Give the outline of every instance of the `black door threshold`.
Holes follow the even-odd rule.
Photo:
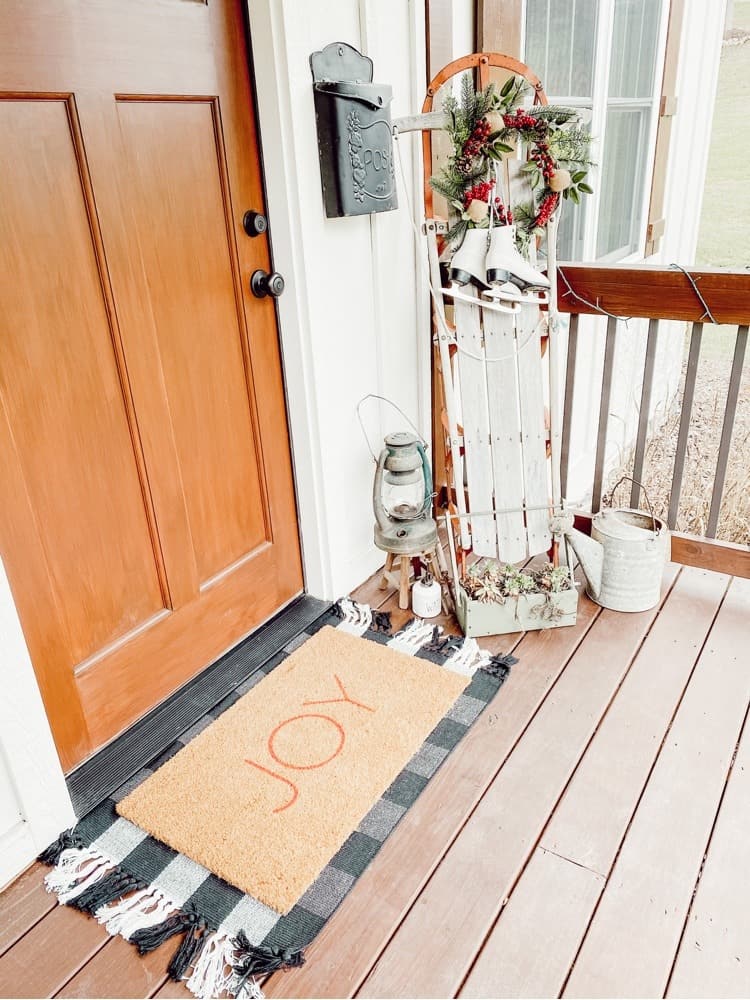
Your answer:
[[[79,818],[99,804],[149,762],[153,760],[180,736],[306,629],[329,611],[330,603],[303,594],[290,605],[187,683],[69,774],[66,780],[76,814]]]

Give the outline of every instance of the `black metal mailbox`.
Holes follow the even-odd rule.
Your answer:
[[[339,42],[330,44],[310,57],[313,80],[323,195],[327,218],[353,216],[393,210],[398,207],[394,166],[390,105],[392,98],[392,87],[372,83],[373,63],[350,45]]]

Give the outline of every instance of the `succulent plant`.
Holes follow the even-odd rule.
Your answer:
[[[469,567],[461,582],[468,596],[483,603],[495,603],[504,604],[507,599],[533,593],[552,594],[570,589],[571,585],[568,568],[564,566],[555,567],[548,563],[527,573],[516,567],[491,559],[485,559]]]

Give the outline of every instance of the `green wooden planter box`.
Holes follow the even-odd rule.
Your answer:
[[[576,621],[578,593],[575,588],[550,595],[540,594],[525,594],[515,598],[507,598],[504,604],[486,603],[471,599],[461,585],[456,581],[456,616],[465,635],[474,638],[485,636],[574,625]],[[545,605],[554,609],[553,613],[545,609]]]

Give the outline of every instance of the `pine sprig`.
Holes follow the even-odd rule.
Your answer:
[[[466,186],[463,176],[459,177],[451,173],[445,171],[440,174],[432,177],[430,180],[430,185],[435,192],[443,197],[449,202],[462,199]]]
[[[558,161],[563,161],[567,164],[589,165],[593,163],[589,155],[589,151],[592,138],[589,132],[583,127],[578,124],[570,128],[556,130],[550,137],[550,147]]]
[[[578,113],[575,109],[556,105],[539,105],[534,107],[534,114],[536,118],[561,126],[575,119]]]

